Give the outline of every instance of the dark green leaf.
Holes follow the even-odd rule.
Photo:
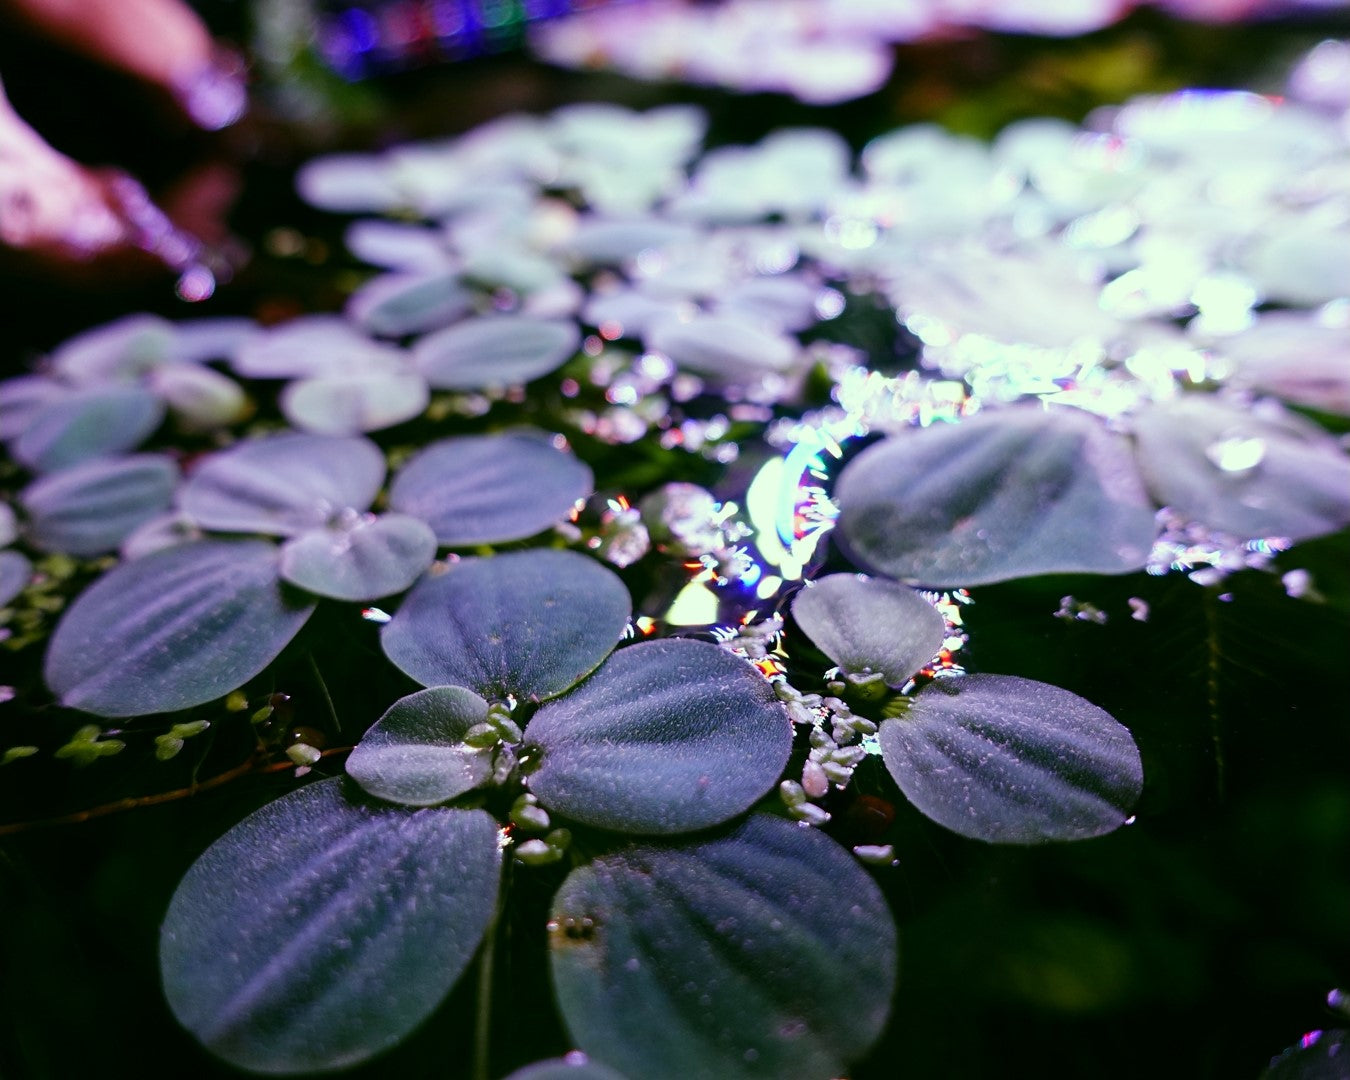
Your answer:
[[[880,672],[889,686],[900,686],[935,657],[945,638],[945,622],[935,609],[911,588],[883,579],[872,579],[857,575],[835,574],[807,584],[792,600],[792,613],[799,626],[823,652],[846,672]]]
[[[895,976],[896,948],[894,923],[874,882],[845,851],[820,832],[767,816],[753,816],[725,835],[695,843],[633,846],[574,870],[560,889],[549,926],[555,994],[570,1032],[585,1052],[631,1078],[712,1077],[727,1080],[743,1077],[814,1080],[841,1075],[875,1041],[887,1018]]]
[[[469,728],[486,720],[488,705],[481,697],[462,687],[444,686],[423,690],[398,700],[366,733],[348,758],[346,770],[369,793],[390,801],[417,806],[428,806],[446,801],[484,783],[492,773],[492,752],[464,745],[463,738]]]
[[[426,577],[414,587],[382,634],[383,651],[401,670],[423,684],[466,686],[490,699],[548,697],[564,691],[595,668],[621,638],[631,609],[627,590],[617,576],[586,556],[564,551],[534,550],[459,561],[442,574]]]
[[[718,824],[745,810],[774,785],[787,762],[792,742],[792,723],[766,679],[745,662],[711,643],[669,639],[640,643],[616,652],[581,687],[541,708],[527,727],[526,740],[542,749],[542,763],[529,779],[530,787],[544,805],[583,823],[626,832],[665,834],[692,831]]]
[[[213,1052],[237,1066],[260,1072],[306,1072],[337,1068],[363,1060],[401,1040],[439,1004],[472,957],[496,907],[499,860],[496,823],[485,812],[442,808],[417,810],[369,805],[347,799],[340,779],[332,779],[295,791],[252,814],[214,844],[190,869],[173,897],[161,931],[161,968],[166,996],[176,1017]]]
[[[1016,843],[1080,839],[1108,833],[1124,823],[1142,789],[1142,768],[1138,750],[1128,730],[1099,708],[1066,690],[1031,680],[1001,675],[971,675],[935,681],[921,692],[903,717],[882,722],[879,737],[884,762],[907,798],[929,818],[962,835],[991,842]]]
[[[1070,408],[1027,405],[981,413],[961,422],[902,433],[867,449],[845,467],[835,489],[841,514],[837,534],[845,551],[861,568],[934,588],[961,587],[1041,574],[1077,572],[1120,573],[1144,567],[1156,532],[1153,505],[1145,493],[1128,444],[1092,416]]]
[[[577,502],[593,491],[593,476],[589,468],[569,452],[557,449],[539,432],[514,432],[500,435],[456,437],[433,443],[411,458],[394,479],[389,496],[389,508],[421,519],[431,526],[441,544],[452,546],[500,542],[528,537],[566,518]]]
[[[83,592],[63,616],[52,637],[45,662],[46,681],[66,705],[104,716],[131,716],[184,709],[213,699],[239,687],[263,669],[297,633],[314,609],[314,601],[286,592],[277,573],[277,549],[269,542],[204,540],[185,543],[116,567]]]

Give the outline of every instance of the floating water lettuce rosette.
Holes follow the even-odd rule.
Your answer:
[[[593,486],[590,470],[540,432],[524,430],[487,436],[462,436],[434,442],[406,462],[390,484],[388,512],[369,510],[385,483],[384,453],[366,438],[284,432],[242,442],[199,461],[173,497],[190,530],[163,534],[164,547],[113,567],[75,600],[54,631],[45,662],[46,681],[65,704],[102,716],[128,716],[179,710],[212,700],[242,685],[266,667],[297,634],[322,598],[365,602],[405,591],[431,566],[439,547],[514,540],[533,535],[562,520]]]
[[[398,1041],[440,1002],[489,928],[504,845],[489,814],[473,807],[496,789],[515,797],[512,828],[537,837],[517,844],[517,861],[560,859],[572,836],[565,824],[652,839],[593,841],[604,854],[577,859],[559,889],[547,930],[559,1004],[572,1036],[591,1058],[631,1076],[690,1074],[819,1076],[838,1071],[866,1049],[884,1024],[894,972],[894,927],[875,883],[827,838],[772,816],[745,813],[774,787],[791,751],[794,726],[765,677],[714,644],[681,638],[619,645],[631,610],[626,588],[612,572],[575,552],[536,550],[463,560],[419,583],[381,634],[384,651],[398,668],[429,687],[396,702],[353,750],[346,770],[355,783],[327,779],[274,802],[219,840],[184,878],[164,923],[161,957],[169,1002],[181,1021],[221,1057],[259,1071],[337,1067]],[[279,914],[300,901],[350,930],[357,911],[383,930],[351,934],[352,948],[339,953],[289,948],[285,918],[240,917],[259,895]],[[365,1024],[315,1035],[312,1015],[337,1003],[361,1010]],[[822,923],[816,913],[842,889],[850,898],[849,915]],[[782,993],[787,985],[831,987],[830,996]],[[277,832],[304,838],[293,853],[274,847]],[[224,887],[241,873],[255,885],[246,894]],[[391,998],[381,988],[396,966],[399,992]],[[214,957],[224,939],[234,960],[222,968]],[[753,929],[769,911],[774,916],[763,936]],[[671,997],[688,1005],[668,1013]],[[649,1034],[660,1015],[661,1039]],[[297,859],[312,872],[294,875]]]

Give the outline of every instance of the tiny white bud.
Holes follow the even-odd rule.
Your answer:
[[[825,795],[829,789],[829,778],[819,762],[808,759],[803,768],[801,786],[806,796],[813,798],[819,798]]]
[[[814,803],[806,802],[788,809],[790,813],[796,819],[814,827],[824,826],[830,819],[830,814]]]
[[[893,845],[888,844],[882,845],[859,845],[852,848],[853,852],[857,858],[864,862],[876,865],[893,865],[895,861]]]

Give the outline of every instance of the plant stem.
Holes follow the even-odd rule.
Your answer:
[[[263,755],[256,753],[241,764],[201,782],[194,781],[191,786],[139,797],[130,797],[56,817],[0,823],[0,836],[11,835],[41,828],[76,824],[117,813],[163,804],[191,797],[221,786],[252,773],[265,774],[295,769],[292,761],[268,762]],[[326,749],[321,756],[325,758],[350,752],[351,746]]]
[[[1205,618],[1206,640],[1206,696],[1210,735],[1214,758],[1216,795],[1221,803],[1224,799],[1226,783],[1226,766],[1222,736],[1222,724],[1219,705],[1219,687],[1222,656],[1220,647],[1218,618],[1217,597],[1212,588],[1206,588],[1203,594],[1202,604]]]
[[[341,725],[332,698],[325,681],[315,660],[312,652],[307,652],[306,657],[310,669],[318,685],[335,731],[340,733]]]
[[[489,1080],[491,1056],[491,1028],[496,938],[506,904],[510,881],[511,858],[509,853],[504,853],[501,880],[496,908],[486,932],[479,952],[476,1014],[475,1018],[473,1080]]]

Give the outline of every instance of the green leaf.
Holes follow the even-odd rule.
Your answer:
[[[946,628],[942,616],[913,589],[884,579],[872,579],[859,575],[835,574],[808,583],[792,600],[792,615],[806,635],[846,672],[880,672],[891,687],[902,686],[913,674],[933,660],[942,645]]]
[[[541,764],[529,777],[529,787],[545,807],[584,823],[625,832],[667,834],[691,831],[718,824],[749,808],[777,782],[787,762],[794,734],[791,721],[766,679],[745,662],[713,644],[685,639],[666,639],[641,643],[616,651],[581,687],[541,708],[528,725],[525,739],[542,750]]]
[[[161,931],[160,960],[165,993],[176,1018],[212,1051],[232,1064],[260,1073],[306,1072],[339,1068],[361,1061],[401,1040],[439,1004],[471,959],[495,910],[500,860],[495,822],[486,812],[441,808],[417,810],[366,804],[346,797],[341,779],[331,779],[295,791],[253,813],[208,849],[186,874],[173,897]]]
[[[365,283],[352,294],[346,308],[346,315],[367,332],[384,337],[401,337],[440,329],[463,317],[473,309],[474,293],[460,284],[458,272],[433,270],[428,272],[397,272],[380,275]]]
[[[484,783],[492,774],[491,750],[475,749],[462,742],[468,729],[487,720],[488,704],[481,697],[462,687],[442,685],[400,698],[366,733],[348,758],[346,770],[367,792],[389,801],[416,806],[428,806],[447,801]]]
[[[297,380],[289,383],[279,397],[279,407],[293,426],[310,433],[326,435],[351,435],[384,429],[416,417],[426,409],[430,396],[425,380],[418,373],[405,371],[361,371],[357,370]]]
[[[33,571],[32,564],[23,554],[3,549],[0,553],[0,606],[6,605],[23,591],[27,586]]]
[[[60,394],[27,417],[25,427],[11,447],[14,458],[36,472],[51,472],[93,459],[115,455],[133,449],[159,427],[165,412],[164,404],[154,393],[136,386],[103,386]]]
[[[340,519],[326,527],[309,530],[287,541],[281,548],[280,571],[283,578],[318,595],[353,601],[369,600],[401,592],[410,587],[435,558],[436,538],[429,527],[417,519],[398,514],[366,515]]]
[[[286,591],[277,577],[277,549],[269,542],[204,540],[185,543],[115,567],[82,593],[65,613],[52,636],[45,662],[45,680],[65,705],[110,718],[181,710],[211,700],[239,687],[267,666],[298,632],[314,609],[315,601]]]
[[[1156,532],[1154,506],[1145,493],[1127,442],[1090,415],[1070,408],[1027,405],[981,413],[961,422],[905,432],[868,448],[845,467],[835,488],[840,517],[836,534],[847,556],[866,570],[934,588],[962,587],[1048,573],[1121,573],[1144,567]]]
[[[739,314],[700,314],[691,319],[669,318],[653,322],[644,335],[644,343],[648,349],[663,353],[681,370],[699,375],[720,385],[786,371],[798,357],[801,347],[788,335],[763,329],[750,317]]]
[[[566,551],[536,550],[461,560],[438,576],[426,576],[413,588],[381,635],[385,654],[401,670],[426,686],[463,685],[490,699],[548,697],[563,692],[595,668],[621,638],[631,610],[627,589],[615,574],[585,556]]]
[[[1194,393],[1170,402],[1155,403],[1135,417],[1139,461],[1154,496],[1179,514],[1242,539],[1278,536],[1296,540],[1331,533],[1350,522],[1350,459],[1333,438],[1293,414],[1274,410],[1272,402],[1262,413]]]
[[[137,455],[128,457],[88,461],[38,479],[23,490],[19,498],[29,518],[27,537],[40,550],[84,557],[115,550],[132,531],[159,515],[170,506],[179,472],[171,459],[162,455]]]
[[[158,316],[142,313],[129,315],[108,323],[93,327],[66,340],[52,352],[49,365],[52,372],[69,383],[84,384],[130,382],[138,379],[171,357],[175,335],[175,325]]]
[[[1108,833],[1124,823],[1140,793],[1143,779],[1139,752],[1128,730],[1101,709],[1063,689],[1027,679],[996,675],[971,675],[935,681],[918,694],[903,717],[882,722],[879,737],[884,763],[908,799],[929,818],[964,836],[991,842],[1016,843],[1081,839]]]
[[[420,339],[413,348],[413,361],[433,388],[451,390],[474,390],[490,387],[523,384],[555,370],[568,360],[580,346],[580,332],[575,322],[541,319],[520,315],[495,315],[468,319]]]
[[[557,252],[567,258],[584,264],[620,267],[645,251],[657,252],[664,248],[688,244],[704,239],[695,227],[687,223],[671,221],[658,216],[611,217],[591,215],[580,218],[573,232],[556,247]]]
[[[406,351],[386,343],[374,341],[338,315],[302,315],[243,340],[230,362],[235,373],[251,378],[306,378],[355,373],[371,374],[406,371],[408,363]]]
[[[209,431],[224,427],[244,419],[249,411],[248,397],[236,382],[211,367],[187,361],[169,361],[155,368],[147,377],[147,384],[167,403],[181,426],[192,431]]]
[[[238,444],[203,461],[183,486],[178,505],[206,529],[235,532],[251,532],[285,536],[328,524],[345,509],[366,510],[384,482],[385,464],[383,455],[374,444],[363,438],[346,438],[288,432]]]
[[[631,846],[572,871],[555,899],[549,937],[556,998],[570,1033],[585,1053],[631,1078],[716,1077],[722,1080],[750,1077],[814,1080],[840,1075],[869,1048],[885,1025],[895,978],[896,948],[894,923],[874,882],[841,847],[818,831],[759,814],[722,835],[698,842]]]
[[[410,459],[394,479],[389,493],[389,508],[421,519],[431,526],[441,544],[451,546],[502,542],[532,536],[567,517],[577,502],[593,492],[593,473],[569,452],[556,448],[542,432],[523,431],[497,435],[455,437],[432,443]]]

